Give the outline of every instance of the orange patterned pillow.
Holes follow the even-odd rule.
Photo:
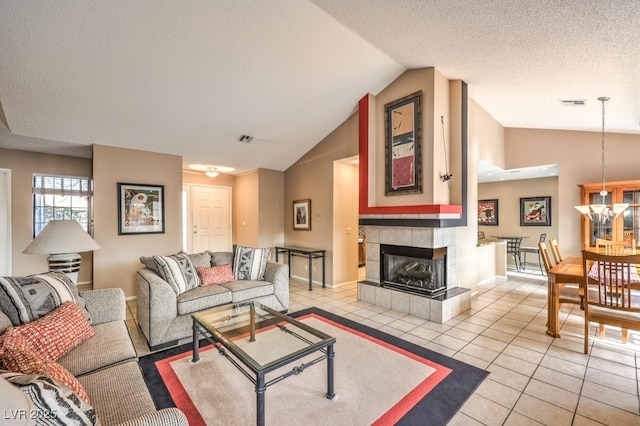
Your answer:
[[[215,284],[224,284],[233,281],[234,277],[232,267],[229,263],[225,265],[221,265],[210,267],[201,267],[195,268],[200,276],[202,286],[210,285]]]
[[[2,362],[3,369],[18,373],[43,375],[67,386],[80,398],[90,404],[89,397],[85,389],[75,377],[65,368],[61,365],[30,349],[25,339],[19,336],[6,336],[3,343]]]
[[[59,307],[42,317],[30,323],[20,326],[8,328],[5,333],[5,338],[16,337],[22,337],[30,349],[44,356],[52,361],[56,361],[81,343],[95,334],[82,310],[76,303],[67,301]]]

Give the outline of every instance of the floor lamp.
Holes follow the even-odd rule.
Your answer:
[[[49,254],[48,260],[49,271],[57,271],[66,273],[73,282],[77,284],[78,272],[80,270],[81,260],[80,252],[92,251],[100,248],[93,238],[85,231],[77,221],[73,220],[52,220],[45,227],[25,249],[22,253],[29,254]]]

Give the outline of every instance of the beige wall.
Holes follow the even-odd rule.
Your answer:
[[[476,290],[477,284],[489,276],[485,266],[490,263],[494,265],[496,260],[495,247],[477,247],[477,227],[476,214],[478,195],[477,166],[478,160],[484,160],[488,158],[499,159],[503,157],[505,143],[504,130],[501,125],[477,104],[472,99],[468,99],[468,121],[467,142],[468,146],[467,171],[468,186],[467,191],[467,226],[456,228],[456,271],[459,286]],[[452,101],[459,98],[456,82],[452,82]],[[454,174],[452,185],[457,185],[460,174]]]
[[[536,246],[541,233],[547,233],[547,239],[558,238],[558,214],[559,210],[558,177],[548,177],[535,179],[506,181],[478,184],[478,199],[498,199],[498,226],[478,226],[478,231],[484,231],[486,236],[520,236],[525,237],[522,242],[522,246]],[[520,226],[520,197],[537,197],[539,196],[551,196],[551,226]],[[512,256],[508,256],[507,260],[512,266],[514,260]]]
[[[233,240],[234,244],[252,247],[259,247],[259,173],[257,169],[253,171],[237,176],[235,180],[235,187],[233,199]]]
[[[25,275],[43,272],[48,270],[46,255],[29,255],[21,253],[32,240],[33,234],[33,212],[32,179],[34,173],[88,177],[92,178],[91,160],[80,158],[44,154],[0,148],[0,168],[11,169],[11,182],[12,206],[11,210],[12,232],[12,275]],[[78,283],[86,283],[92,280],[92,253],[82,253],[83,261],[78,279]]]
[[[580,204],[580,191],[577,185],[584,183],[601,182],[601,134],[597,132],[587,132],[507,128],[505,132],[505,165],[507,169],[557,163],[559,167],[557,215],[555,215],[558,233],[557,237],[564,256],[578,256],[581,250],[580,229],[580,214],[572,207]],[[635,135],[608,133],[606,137],[606,181],[633,180],[640,180],[640,171],[636,153],[640,144],[640,135]]]
[[[259,169],[259,189],[258,212],[259,224],[258,247],[269,247],[280,246],[284,244],[284,172],[266,169]]]
[[[95,239],[102,248],[94,253],[94,289],[113,287],[121,287],[128,298],[136,295],[135,280],[135,273],[142,266],[139,261],[140,256],[159,255],[167,255],[179,252],[182,247],[181,229],[182,225],[181,199],[182,183],[182,159],[178,156],[98,145],[94,145],[93,158],[94,199]],[[118,235],[118,201],[117,186],[118,182],[125,183],[164,185],[165,213],[165,234]]]
[[[221,174],[215,177],[211,178],[207,176],[202,172],[193,171],[189,170],[183,170],[182,177],[183,184],[204,185],[229,187],[233,188],[235,183],[235,176],[233,175]]]
[[[345,283],[356,282],[358,278],[358,197],[359,193],[358,182],[359,171],[358,164],[353,158],[349,160],[334,162],[333,221],[333,284],[338,285]]]
[[[326,269],[326,282],[330,284],[334,283],[334,266],[333,215],[336,208],[333,203],[333,171],[334,161],[341,159],[358,155],[358,117],[355,113],[330,134],[285,171],[285,244],[295,246],[323,249],[327,250]],[[310,231],[293,230],[293,221],[292,206],[293,200],[311,199],[312,227]],[[295,258],[291,269],[294,276],[307,277],[307,272],[303,269],[307,259]],[[314,264],[318,272],[321,271],[321,262],[317,259]],[[315,274],[314,279],[321,280],[320,274]]]

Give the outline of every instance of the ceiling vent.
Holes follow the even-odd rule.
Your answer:
[[[250,143],[253,139],[253,137],[248,135],[243,134],[239,137],[238,141],[244,143]]]
[[[561,105],[566,106],[584,106],[586,105],[586,101],[584,100],[560,100]]]

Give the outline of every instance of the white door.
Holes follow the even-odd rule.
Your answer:
[[[192,245],[190,253],[199,253],[206,250],[215,251],[231,251],[232,247],[231,242],[232,238],[231,219],[231,187],[224,187],[192,185],[191,190],[191,238]]]

